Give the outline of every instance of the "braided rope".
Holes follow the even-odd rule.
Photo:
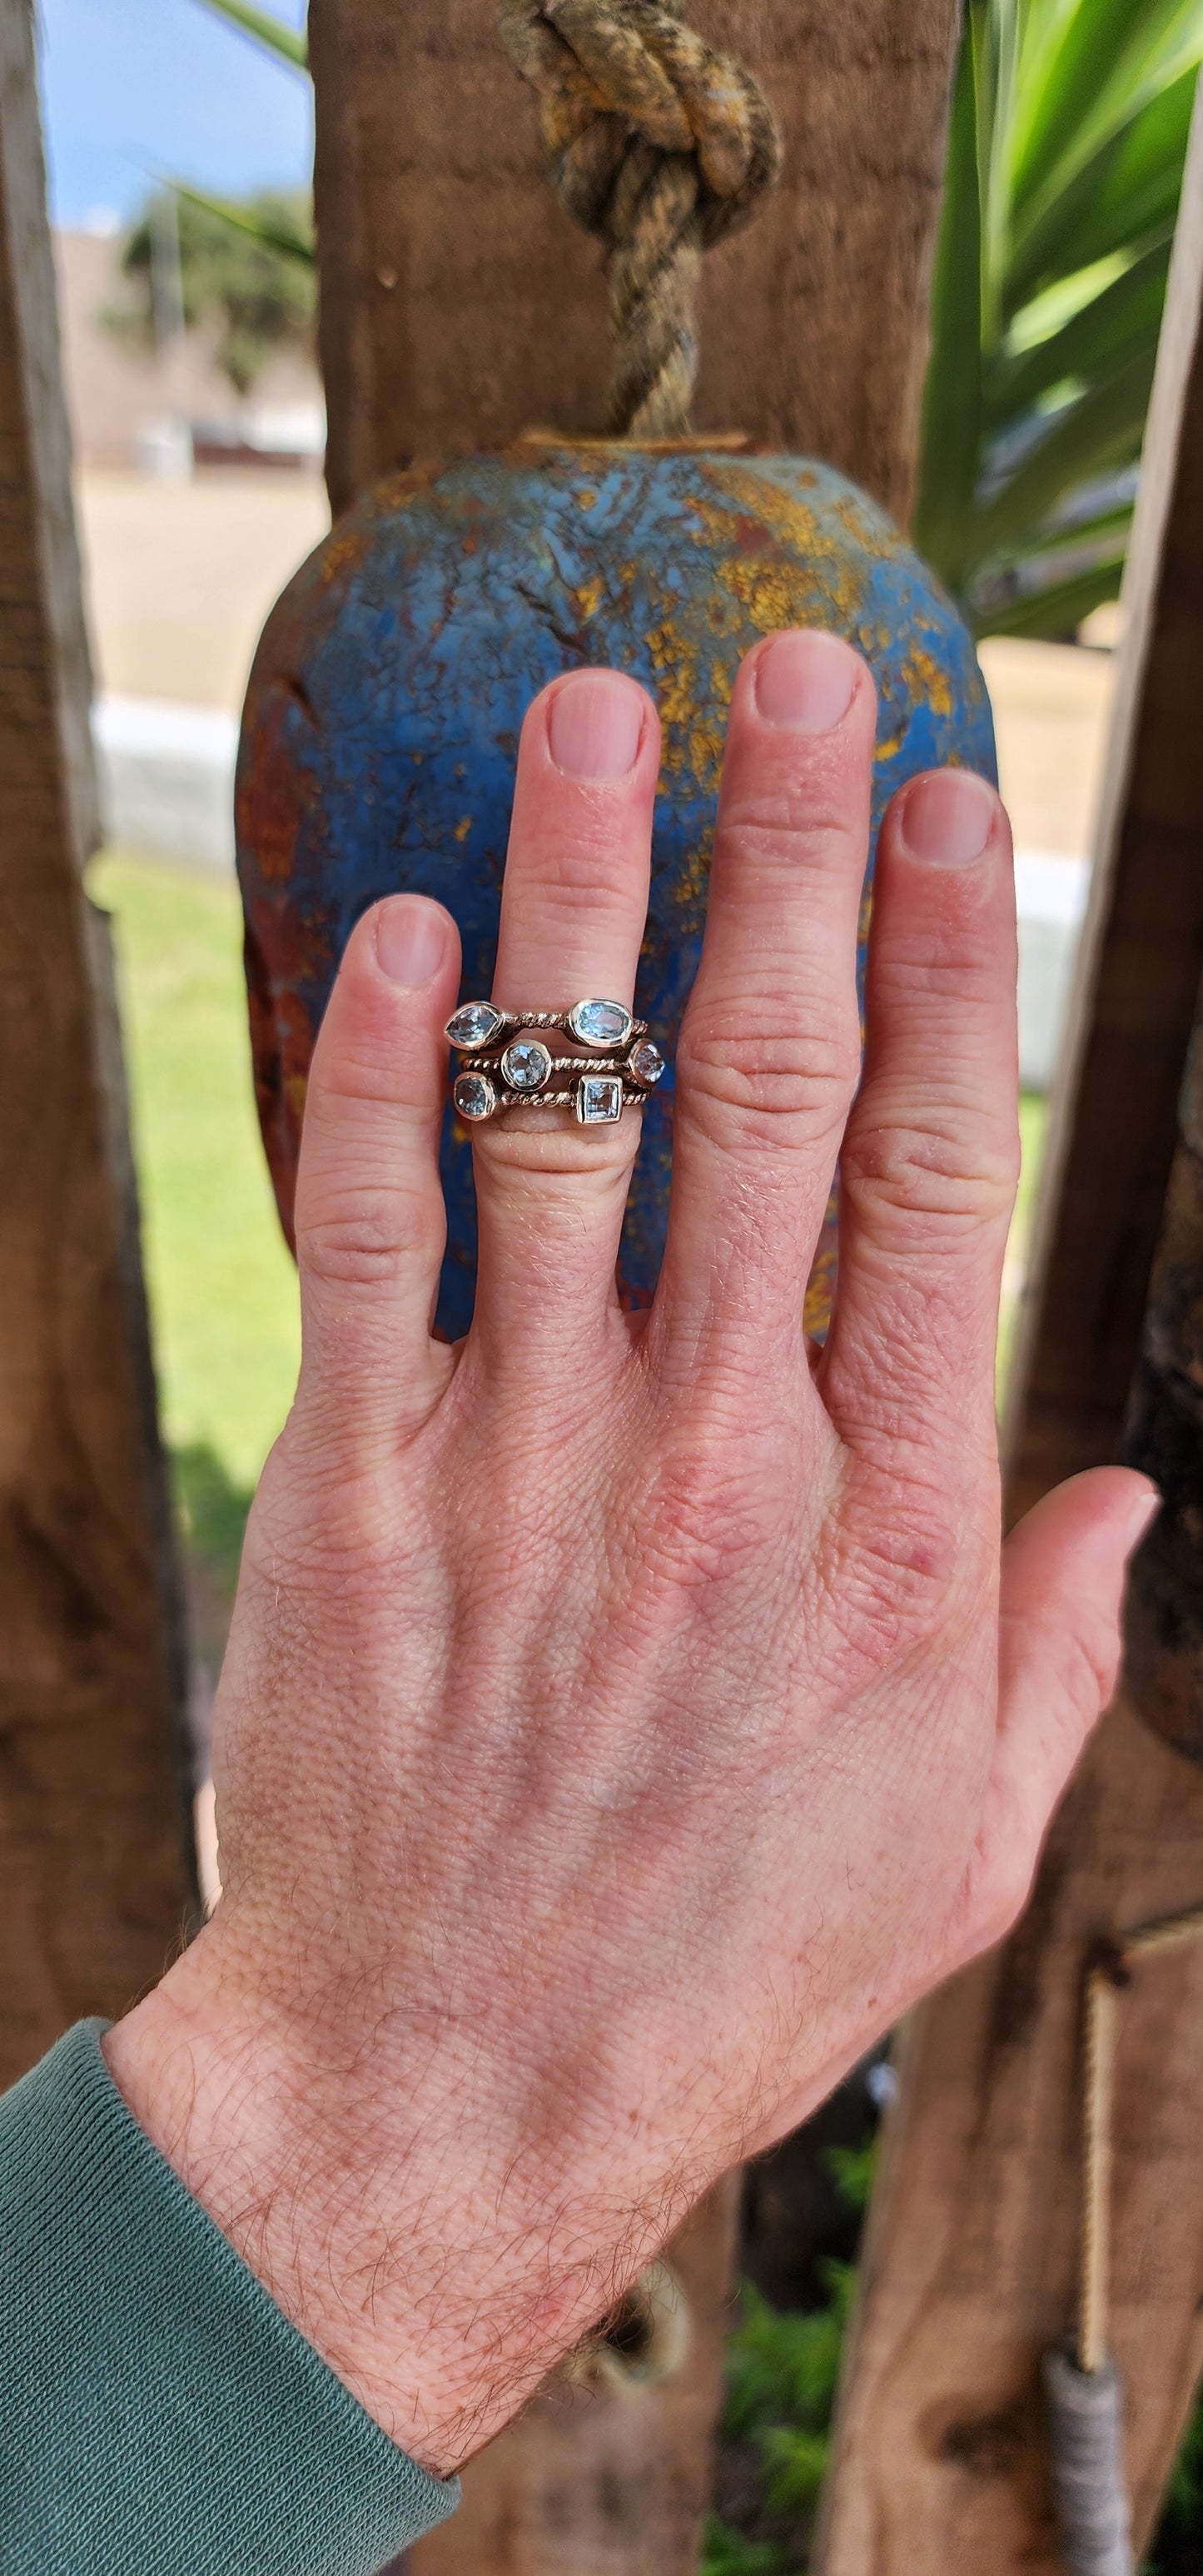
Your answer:
[[[618,434],[668,438],[688,431],[697,364],[695,309],[703,250],[746,221],[779,172],[780,141],[772,111],[756,83],[732,58],[717,54],[681,21],[687,0],[498,0],[501,32],[514,66],[538,97],[548,182],[573,220],[605,242],[615,351],[609,426]]]

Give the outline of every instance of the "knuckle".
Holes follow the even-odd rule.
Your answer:
[[[1089,1724],[1111,1701],[1118,1677],[1122,1640],[1117,1622],[1109,1617],[1096,1616],[1077,1620],[1063,1635],[1060,1654],[1055,1665],[1055,1678],[1065,1700],[1082,1722]]]
[[[518,865],[510,861],[509,891],[518,892],[524,905],[537,905],[544,931],[554,933],[561,922],[576,946],[587,954],[589,929],[612,926],[616,911],[625,918],[639,898],[633,887],[629,854],[615,833],[609,813],[598,815],[595,828],[590,830],[588,818],[578,816],[572,829],[551,840],[540,839],[522,854]]]
[[[888,1115],[871,1122],[858,1118],[845,1143],[841,1164],[841,1188],[852,1209],[871,1224],[922,1217],[960,1231],[973,1232],[1009,1219],[1019,1175],[1018,1148],[1009,1135],[992,1137],[981,1123],[942,1097],[926,1115]]]
[[[297,1257],[301,1274],[320,1285],[385,1290],[396,1284],[417,1250],[425,1248],[430,1229],[422,1224],[412,1199],[401,1191],[379,1188],[370,1192],[357,1191],[343,1202],[328,1199],[317,1212],[298,1210]]]
[[[659,1589],[689,1593],[728,1581],[761,1560],[766,1536],[766,1504],[761,1481],[742,1452],[742,1444],[696,1441],[684,1443],[659,1463],[641,1497],[637,1513],[636,1548],[644,1581]]]
[[[775,1140],[808,1144],[841,1129],[859,1076],[859,1046],[852,1030],[819,1017],[790,1026],[785,1004],[776,1009],[701,1007],[688,1019],[678,1051],[678,1077],[696,1110],[716,1112],[728,1132],[733,1126],[748,1144],[769,1130]]]
[[[978,1951],[992,1948],[1009,1934],[1028,1904],[1035,1870],[1037,1851],[1026,1831],[994,1838],[987,1848],[978,1847],[971,1864],[965,1908],[971,1948]]]
[[[865,1475],[861,1495],[841,1528],[823,1569],[833,1622],[858,1667],[868,1675],[882,1672],[909,1643],[938,1635],[962,1573],[963,1540],[952,1499],[941,1485],[913,1480],[908,1486],[890,1472]]]
[[[851,845],[850,818],[847,801],[839,796],[836,781],[813,775],[795,784],[787,779],[772,787],[758,781],[728,797],[716,838],[719,847],[729,840],[737,844],[741,861],[761,859],[771,865],[784,864],[794,870],[808,859],[820,863],[834,856],[844,859]]]

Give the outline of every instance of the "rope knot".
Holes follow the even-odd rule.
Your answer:
[[[538,96],[548,181],[572,219],[605,242],[616,350],[610,426],[621,434],[670,437],[688,429],[697,358],[694,310],[702,251],[747,220],[778,174],[781,144],[772,111],[759,87],[737,61],[713,51],[683,20],[685,0],[499,0],[500,28],[514,66]]]

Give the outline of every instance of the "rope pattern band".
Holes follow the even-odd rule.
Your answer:
[[[481,1124],[499,1112],[523,1107],[572,1109],[582,1126],[615,1124],[628,1104],[641,1104],[665,1071],[664,1057],[647,1035],[647,1025],[621,1003],[600,997],[588,997],[561,1010],[515,1012],[486,1001],[461,1004],[446,1025],[445,1035],[460,1054],[460,1069],[451,1086],[455,1109],[468,1124]],[[541,1032],[561,1032],[575,1042],[575,1051],[554,1053]],[[572,1087],[551,1087],[555,1077],[573,1076]]]

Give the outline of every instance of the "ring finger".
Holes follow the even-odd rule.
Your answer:
[[[590,669],[554,682],[535,700],[522,726],[492,999],[508,1012],[560,1010],[592,995],[630,1005],[647,908],[652,816],[659,764],[659,724],[651,699],[631,679],[611,671]],[[547,1368],[551,1354],[582,1356],[583,1337],[604,1331],[614,1299],[614,1272],[630,1170],[639,1139],[640,1111],[629,1106],[613,1126],[581,1127],[568,1110],[520,1106],[496,1113],[473,1130],[479,1219],[479,1260],[475,1331],[494,1365]],[[544,1033],[553,1055],[569,1050],[553,1031]]]

